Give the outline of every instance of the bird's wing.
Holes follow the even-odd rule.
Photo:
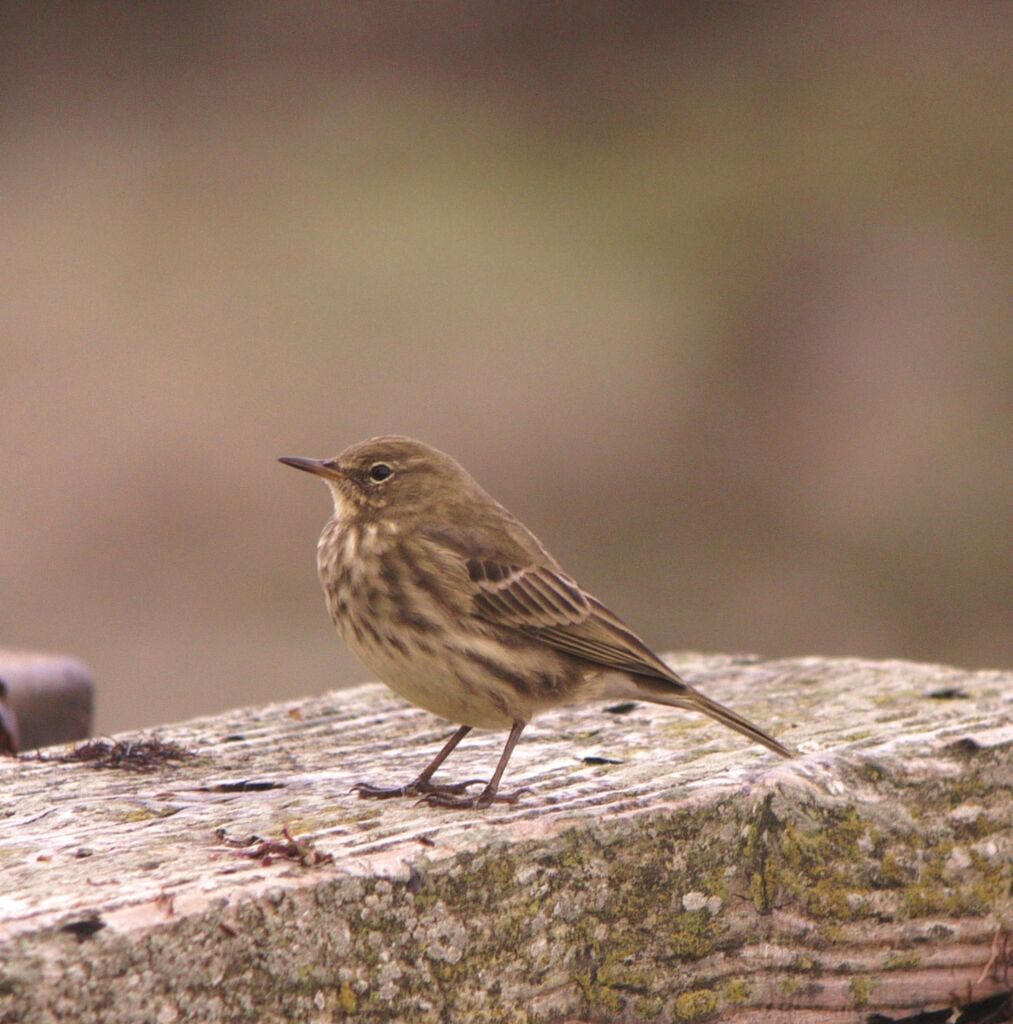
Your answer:
[[[581,623],[589,616],[589,604],[586,597],[575,583],[550,569],[540,566],[521,568],[471,557],[466,563],[476,610],[490,621],[516,628],[541,630]]]
[[[689,686],[642,642],[617,616],[584,590],[560,568],[532,534],[503,510],[504,528],[497,531],[425,526],[414,531],[415,539],[455,582],[451,589],[458,597],[457,607],[503,629],[519,631],[592,665],[642,678],[642,685],[637,688],[647,700],[702,712],[785,757],[793,756],[790,751],[751,722]]]
[[[521,568],[472,557],[466,564],[472,586],[475,611],[484,620],[533,635],[555,648],[603,667],[661,679],[674,683],[682,682],[622,621],[597,600],[583,591],[576,582],[560,571],[543,564]]]
[[[553,558],[527,529],[501,507],[494,506],[500,514],[494,529],[475,530],[465,527],[425,524],[414,530],[414,537],[447,569],[452,569],[464,590],[464,606],[486,622],[534,636],[552,647],[605,668],[661,680],[682,690],[687,689],[686,684],[653,653],[616,615],[584,590],[558,567]]]

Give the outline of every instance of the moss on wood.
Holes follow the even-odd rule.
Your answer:
[[[400,801],[369,805],[348,794],[351,781],[376,776],[388,756],[405,775],[441,742],[432,721],[370,688],[304,702],[298,719],[286,708],[255,709],[164,731],[201,756],[152,776],[118,777],[56,762],[6,766],[7,818],[0,818],[0,856],[7,884],[0,897],[0,1022],[277,1021],[557,1022],[578,1014],[599,1021],[692,1021],[752,1007],[904,1009],[904,991],[931,1003],[919,971],[948,963],[945,985],[978,981],[997,926],[1012,926],[1010,891],[1013,824],[1013,730],[1001,722],[1003,691],[992,674],[889,663],[694,660],[686,673],[732,680],[711,691],[761,718],[752,706],[788,707],[796,685],[819,697],[828,720],[800,725],[795,739],[809,752],[798,762],[780,764],[721,733],[697,729],[703,746],[674,755],[663,739],[669,722],[640,707],[600,725],[592,708],[547,718],[518,757],[517,775],[537,790],[523,804],[500,813],[453,814]],[[253,862],[231,843],[276,838],[283,824],[335,863]],[[603,730],[618,749],[642,751],[605,770],[575,763],[574,736]],[[913,701],[941,684],[993,695],[977,701]],[[880,742],[835,748],[833,735],[860,722]],[[881,729],[883,709],[905,711],[910,729]],[[472,774],[494,739],[462,756],[460,771]],[[244,778],[273,782],[270,788],[218,786]],[[86,917],[105,927],[66,929]],[[230,733],[259,740],[221,742]]]

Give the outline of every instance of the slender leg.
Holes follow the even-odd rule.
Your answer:
[[[441,765],[456,747],[471,731],[472,727],[463,725],[450,737],[442,749],[418,777],[412,785],[417,786],[425,786]]]
[[[481,794],[477,796],[457,795],[441,792],[430,792],[424,795],[419,802],[443,807],[460,808],[485,808],[496,802],[514,804],[522,794],[531,791],[524,787],[511,793],[498,795],[498,786],[514,748],[527,723],[515,722],[511,730],[493,776]]]
[[[467,786],[479,784],[483,780],[468,780],[464,782],[444,785],[435,785],[430,782],[431,777],[460,742],[471,730],[471,726],[461,726],[449,739],[438,754],[413,782],[403,786],[386,788],[358,782],[352,789],[362,798],[372,798],[383,799],[409,795],[418,795],[442,793],[449,794],[467,793]]]

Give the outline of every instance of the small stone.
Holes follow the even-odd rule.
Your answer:
[[[997,856],[999,852],[998,846],[994,840],[988,839],[975,845],[974,849],[982,856],[989,860],[994,860]]]
[[[538,865],[528,865],[519,869],[515,876],[516,883],[520,886],[524,886],[535,879],[541,869]]]
[[[947,873],[955,874],[960,873],[972,866],[972,859],[968,851],[961,847],[954,847],[946,861],[944,867]]]
[[[949,816],[950,820],[960,823],[970,823],[976,821],[980,815],[984,814],[984,809],[981,805],[968,803],[960,805],[951,812]]]
[[[163,1003],[159,1009],[156,1018],[157,1024],[172,1024],[179,1018],[179,1012],[176,1006],[169,1003]]]
[[[401,967],[397,962],[390,963],[388,953],[387,960],[380,969],[378,975],[378,979],[381,984],[385,984],[398,981],[402,976],[403,972]]]
[[[701,892],[693,891],[683,895],[682,900],[683,908],[688,912],[693,912],[707,908],[708,900],[707,896]]]

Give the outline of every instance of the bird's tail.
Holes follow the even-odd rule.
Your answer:
[[[642,699],[657,703],[703,713],[785,758],[793,758],[795,754],[760,728],[729,708],[715,701],[684,683],[685,689],[670,689],[663,689],[651,685],[656,680],[646,679],[638,679],[638,696]]]

